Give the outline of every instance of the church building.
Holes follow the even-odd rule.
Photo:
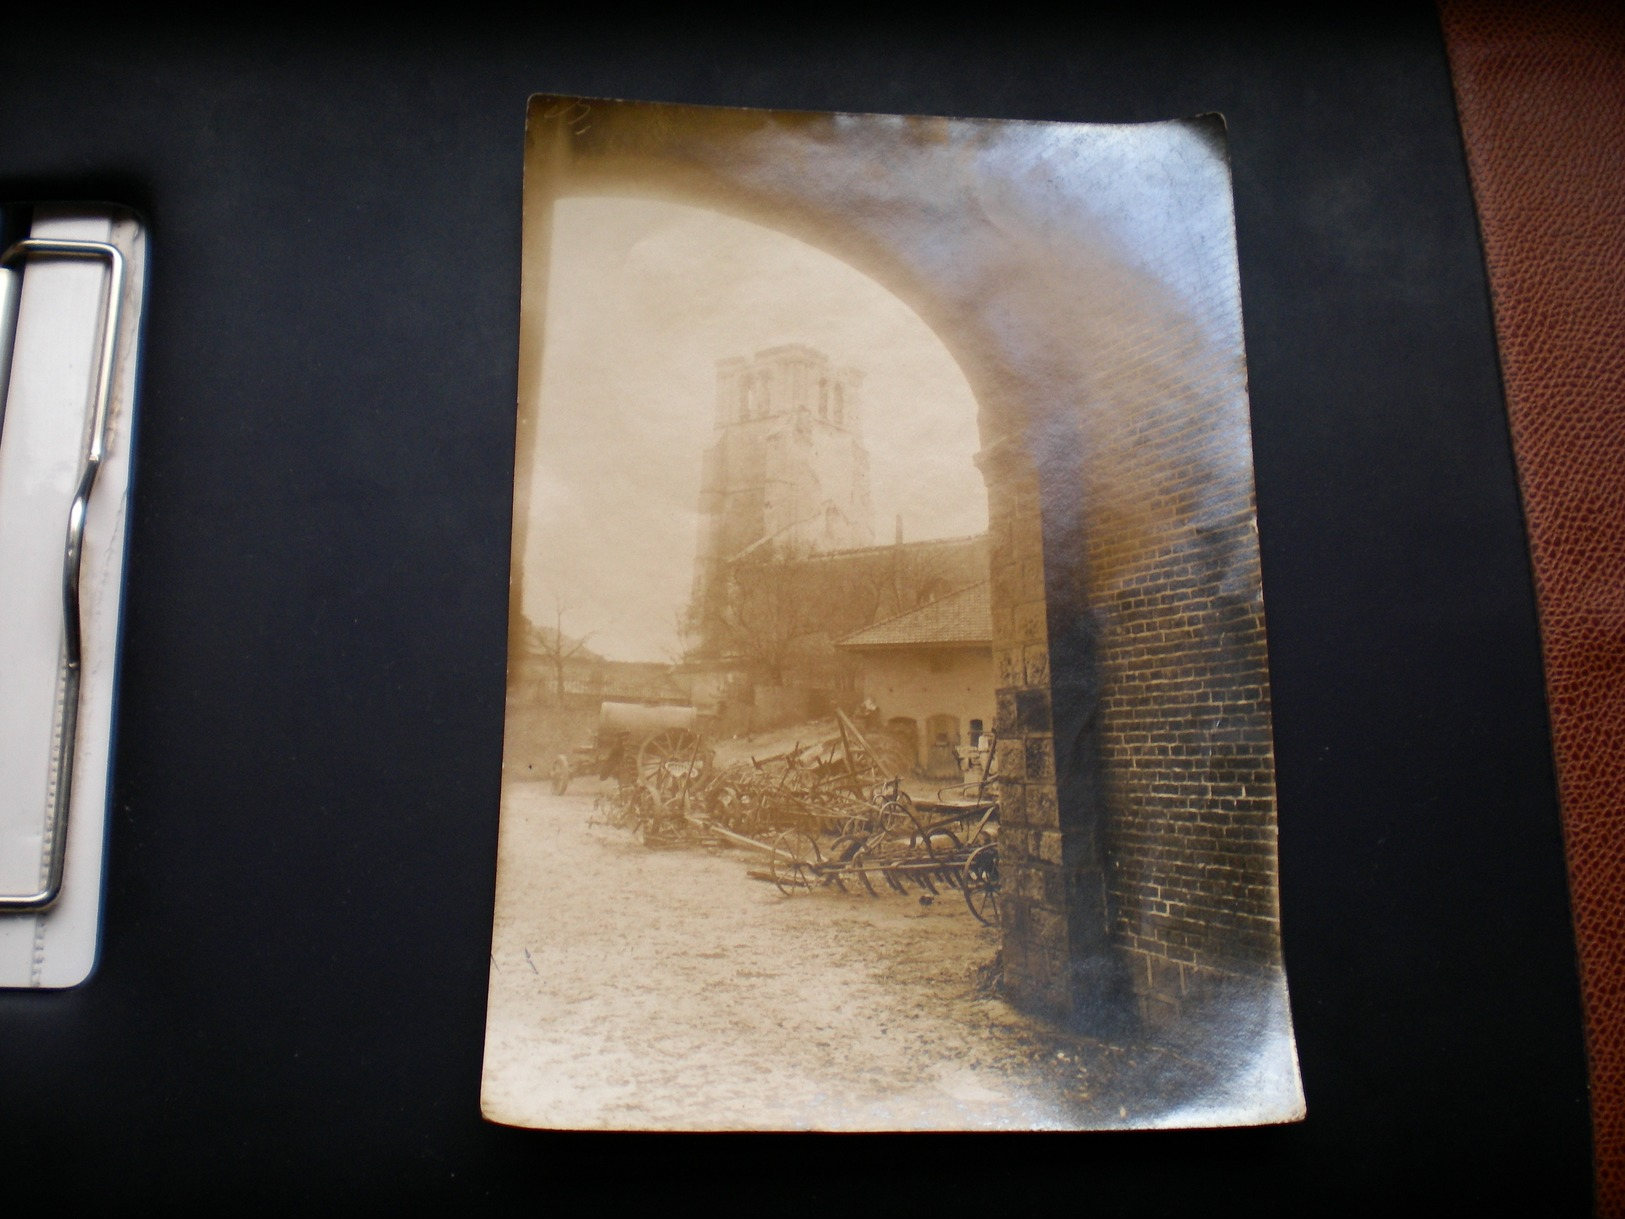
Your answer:
[[[729,565],[759,551],[762,558],[803,558],[810,554],[868,546],[875,540],[867,452],[863,443],[859,392],[863,375],[856,369],[833,367],[827,356],[805,345],[789,344],[760,351],[753,357],[718,361],[714,443],[704,452],[699,500],[700,526],[693,597],[703,652],[716,653],[726,647],[715,635]]]
[[[789,344],[718,362],[713,441],[704,453],[698,506],[699,532],[688,624],[693,646],[678,674],[703,712],[717,713],[725,703],[748,703],[752,728],[818,714],[820,705],[852,701],[867,649],[835,647],[837,639],[988,579],[987,535],[904,543],[900,521],[891,540],[876,542],[859,370],[835,366],[825,354],[802,344]]]

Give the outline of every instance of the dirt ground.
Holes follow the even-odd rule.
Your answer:
[[[927,905],[915,897],[850,895],[832,889],[790,896],[746,874],[762,861],[738,848],[642,847],[627,831],[590,823],[595,782],[588,780],[559,798],[540,783],[509,783],[502,817],[483,1096],[486,1116],[508,1124],[575,1129],[1069,1129],[1164,1124],[1179,1094],[1201,1084],[1201,1067],[1146,1047],[1125,1047],[1061,1035],[1015,1012],[984,986],[999,937],[971,917],[958,893],[945,890]]]

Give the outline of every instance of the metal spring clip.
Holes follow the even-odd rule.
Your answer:
[[[90,495],[103,459],[122,308],[125,265],[123,254],[111,244],[96,241],[28,238],[14,243],[0,255],[0,267],[8,267],[35,256],[50,256],[105,259],[109,264],[102,305],[102,344],[91,397],[89,437],[67,523],[62,578],[64,645],[62,723],[53,747],[52,774],[55,778],[47,838],[47,856],[42,862],[44,885],[34,893],[0,895],[0,914],[38,913],[49,909],[60,896],[65,866],[65,842],[71,798],[80,691],[82,638],[79,585],[84,530]],[[0,337],[0,424],[4,419],[4,407],[16,337],[15,315],[17,286],[14,280],[3,313],[12,320]]]

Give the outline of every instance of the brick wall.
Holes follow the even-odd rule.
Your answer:
[[[1094,471],[1099,523],[1086,531],[1084,600],[1094,626],[1100,683],[1093,736],[1105,813],[1102,826],[1109,940],[1122,959],[1142,1015],[1154,1022],[1181,1014],[1195,1000],[1278,974],[1280,958],[1274,776],[1267,659],[1245,404],[1226,368],[1185,365],[1176,379],[1156,354],[1167,335],[1146,337],[1146,353],[1123,352],[1108,390],[1136,400],[1114,413],[1123,424],[1095,433],[1113,457]]]

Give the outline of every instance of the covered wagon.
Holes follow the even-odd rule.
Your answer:
[[[594,774],[601,779],[614,779],[621,788],[640,786],[663,790],[686,783],[710,768],[710,753],[698,729],[698,712],[693,707],[606,701],[601,704],[595,738],[556,758],[551,769],[553,792],[563,795],[575,775]]]

